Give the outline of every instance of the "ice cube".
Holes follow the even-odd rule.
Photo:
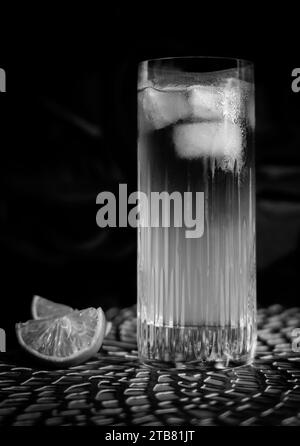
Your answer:
[[[152,88],[148,88],[143,91],[142,105],[147,121],[156,129],[160,129],[178,121],[179,120],[187,118],[190,112],[185,90],[156,90]]]
[[[194,86],[189,89],[188,96],[188,100],[191,110],[191,116],[194,118],[204,120],[215,120],[222,119],[223,115],[222,111],[222,107],[220,105],[220,95],[216,87],[210,86]]]
[[[234,124],[229,121],[215,122],[217,121],[208,121],[204,122],[185,123],[176,125],[173,131],[173,138],[176,154],[181,158],[193,159],[203,157],[226,157],[234,160],[239,158],[241,154],[243,145],[241,128],[236,124]]]

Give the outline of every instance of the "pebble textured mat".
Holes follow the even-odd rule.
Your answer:
[[[209,372],[189,371],[151,370],[138,362],[135,337],[136,323],[135,308],[119,310],[111,309],[108,315],[113,322],[113,328],[103,345],[100,353],[85,364],[62,370],[44,370],[32,365],[29,359],[21,359],[18,353],[0,354],[0,425],[26,426],[37,425],[55,426],[60,425],[168,426],[235,425],[300,425],[300,354],[292,351],[292,330],[300,326],[300,308],[285,309],[277,305],[258,311],[258,345],[254,365],[223,371],[213,371]]]

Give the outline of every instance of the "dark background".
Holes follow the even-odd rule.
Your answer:
[[[105,309],[115,306],[123,307],[136,302],[136,233],[134,229],[99,229],[96,225],[96,195],[103,190],[116,190],[120,182],[127,182],[129,192],[136,189],[136,68],[139,61],[148,58],[187,55],[207,55],[245,58],[255,62],[256,92],[257,231],[258,302],[262,307],[277,302],[289,306],[299,305],[299,296],[300,152],[300,94],[291,92],[292,69],[300,66],[298,43],[291,34],[284,41],[282,27],[269,28],[266,20],[259,34],[256,21],[250,27],[243,22],[232,28],[226,21],[225,31],[217,26],[214,19],[206,21],[202,16],[183,15],[184,32],[168,13],[154,14],[146,20],[141,12],[137,19],[132,11],[117,9],[100,15],[94,33],[88,34],[80,21],[73,38],[66,30],[64,38],[54,39],[57,30],[53,26],[43,41],[38,32],[32,36],[21,34],[7,51],[0,50],[0,66],[7,71],[7,93],[0,95],[0,282],[0,327],[7,329],[8,345],[13,342],[13,328],[16,321],[29,319],[32,294],[37,294],[76,307],[101,306]]]

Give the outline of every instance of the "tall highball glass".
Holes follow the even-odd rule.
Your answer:
[[[149,199],[140,209],[138,232],[138,349],[141,360],[152,365],[177,367],[229,367],[248,363],[252,361],[256,339],[256,260],[255,237],[255,177],[254,154],[254,93],[253,66],[250,62],[238,59],[195,57],[150,60],[140,63],[138,71],[138,190]],[[154,208],[153,192],[160,199],[158,208]],[[169,204],[167,223],[163,218]]]

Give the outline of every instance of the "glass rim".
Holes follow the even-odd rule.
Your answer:
[[[205,60],[205,59],[209,60],[235,62],[236,62],[238,66],[239,64],[247,66],[247,65],[254,66],[254,62],[247,59],[231,57],[223,56],[165,56],[167,57],[163,57],[146,59],[139,61],[138,65],[141,65],[145,63],[153,62],[157,62],[161,61],[162,62],[166,61],[165,62],[173,60],[184,60],[193,59],[197,60],[197,59],[201,60],[201,59]]]

